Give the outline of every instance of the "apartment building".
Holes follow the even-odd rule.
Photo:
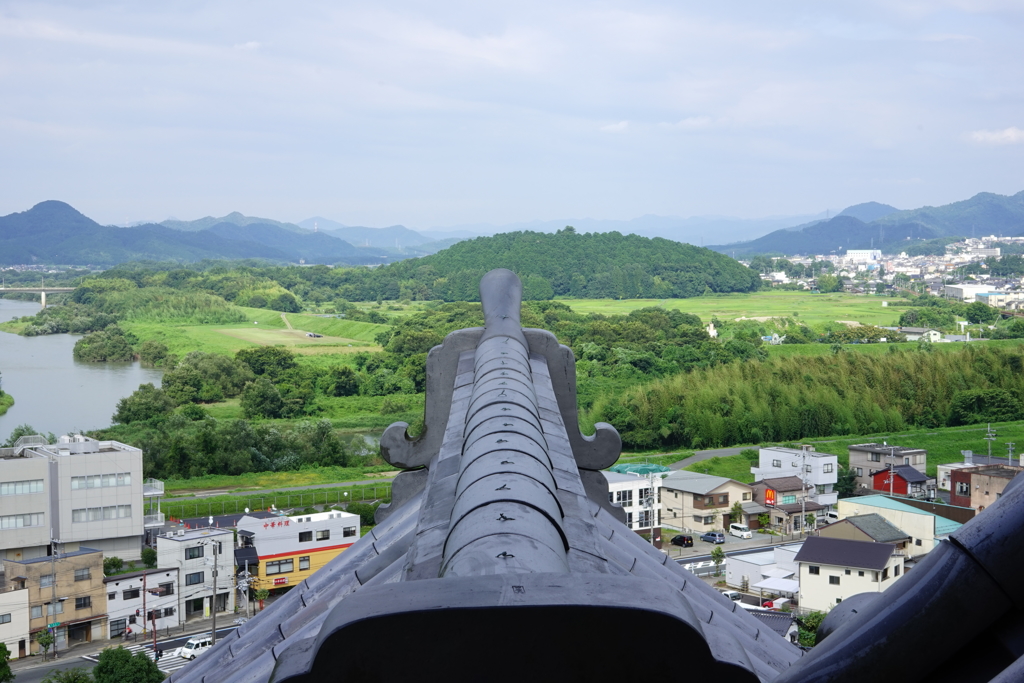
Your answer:
[[[186,621],[191,618],[210,617],[214,608],[218,612],[233,612],[235,605],[233,549],[234,534],[231,529],[208,527],[196,529],[177,529],[157,537],[157,566],[177,570],[176,603],[177,619]]]
[[[53,445],[41,436],[22,437],[14,448],[0,448],[0,558],[20,561],[46,556],[52,540],[59,542],[70,552],[85,546],[127,560],[140,560],[145,523],[143,508],[142,450],[116,441],[100,441],[79,435],[62,437]]]
[[[27,635],[31,638],[30,652],[42,652],[36,641],[39,634],[48,629],[55,634],[55,647],[60,651],[70,644],[104,639],[107,614],[106,594],[103,581],[103,553],[96,549],[81,547],[64,553],[58,545],[56,554],[23,560],[3,559],[6,582],[17,589],[27,589],[29,624]]]
[[[280,588],[299,584],[359,539],[360,519],[358,515],[341,511],[329,511],[320,513],[260,519],[246,515],[237,524],[240,550],[251,549],[249,553],[235,553],[238,558],[248,558],[247,564],[237,568],[249,571],[252,590]]]
[[[181,622],[177,598],[179,579],[178,567],[153,569],[116,575],[104,579],[105,590],[107,595],[109,638],[117,638],[124,635],[128,629],[140,634],[154,629],[158,630],[180,626]]]
[[[759,461],[758,466],[750,468],[756,482],[766,479],[775,479],[787,477],[797,477],[808,486],[807,498],[829,510],[838,500],[838,493],[834,490],[838,479],[838,456],[830,454],[817,452],[809,444],[797,449],[778,447],[759,448]]]
[[[661,479],[660,474],[651,477],[613,472],[604,472],[609,486],[609,502],[620,505],[626,513],[626,526],[639,533],[654,533],[660,537],[661,511],[660,493]]]
[[[957,506],[968,507],[980,512],[997,500],[1012,479],[1024,472],[1024,468],[1002,464],[996,465],[983,465],[952,470],[951,475],[950,503]]]
[[[29,652],[29,633],[30,629],[28,589],[22,586],[9,584],[0,589],[0,641],[6,645],[11,659],[15,659],[27,656]]]
[[[885,444],[868,443],[848,446],[850,467],[856,478],[855,489],[872,489],[873,483],[872,477],[877,472],[884,469],[889,465],[908,465],[922,474],[926,474],[927,460],[927,453],[925,449],[905,447]]]

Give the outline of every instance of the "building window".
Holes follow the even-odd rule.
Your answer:
[[[693,515],[693,521],[699,523],[703,523],[703,516],[699,515]]]
[[[75,599],[75,606],[76,610],[85,609],[91,608],[91,596],[87,596],[83,597],[79,597]]]
[[[301,571],[305,570],[309,570],[310,566],[310,556],[303,556],[299,558],[299,570]]]
[[[298,533],[298,542],[310,542],[313,540],[312,531],[303,531]]]
[[[108,596],[108,601],[112,601],[116,599],[116,592],[112,592],[107,594]]]
[[[639,524],[640,528],[647,528],[652,527],[652,510],[643,510],[639,512]]]
[[[110,620],[110,638],[116,638],[121,636],[125,633],[127,625],[126,619]]]
[[[833,471],[833,465],[832,463],[828,463],[823,465],[823,473],[832,473]]]
[[[318,530],[316,533],[316,541],[330,540],[330,530]]]
[[[810,565],[809,567],[808,565],[808,570],[809,574],[814,575],[819,575],[820,573],[820,567],[818,566]]]
[[[123,590],[123,599],[126,600],[138,599],[141,593],[139,588],[134,588],[130,589]],[[200,578],[199,582],[203,581]]]
[[[870,456],[870,461],[873,462],[880,462],[882,456],[878,453],[871,453]]]
[[[288,560],[283,560],[267,562],[265,572],[267,576],[283,573],[289,573],[294,571],[293,559],[286,559]]]
[[[71,486],[72,490],[120,486],[131,486],[131,477],[130,473],[116,473],[110,474],[83,476],[71,478]]]
[[[851,575],[851,570],[849,569],[845,569],[845,575]]]
[[[72,510],[72,523],[78,523],[131,517],[131,505],[114,505],[116,506],[76,509]]]
[[[345,527],[343,530],[343,537],[354,537],[356,534],[356,527]]]
[[[30,618],[33,619],[42,618],[42,606],[32,606],[30,610]]]
[[[910,465],[910,459],[909,457],[905,457],[904,460],[904,465]]]
[[[863,469],[859,467],[857,467],[856,470],[856,476],[858,477],[862,477],[863,475]]]
[[[795,495],[784,495],[782,498],[782,504],[792,504],[797,502]]]
[[[91,577],[91,573],[90,568],[81,568],[74,571],[74,581],[78,581],[89,580]]]
[[[824,485],[818,485],[816,488],[817,493],[820,495],[825,494],[826,490]]]
[[[162,597],[174,594],[174,583],[167,583],[159,584],[158,590],[156,594],[157,597]]]
[[[185,579],[185,585],[195,585],[204,583],[204,572],[197,572],[195,573],[186,574]]]
[[[894,576],[899,576],[901,572],[901,569],[899,565],[895,565],[893,569]]]
[[[5,614],[0,614],[0,624],[4,624],[12,622],[11,621],[11,615],[12,614],[9,613]]]
[[[915,539],[915,545],[918,546],[922,546],[922,540],[920,539]]]
[[[52,604],[46,603],[46,612],[47,616],[52,616],[63,613],[63,603],[56,603],[56,607]],[[35,606],[31,608],[32,618],[39,618],[43,616],[43,610],[42,606]]]
[[[728,494],[723,494],[725,495],[719,495],[719,501],[718,499],[719,504],[727,504],[728,502]]]
[[[781,468],[782,466],[781,460],[777,459],[776,459],[772,461],[772,467],[775,468]]]
[[[633,524],[633,513],[631,512],[627,512],[626,515],[626,525],[631,528],[632,528]]]
[[[860,577],[864,577],[865,575],[864,571],[858,571],[858,576]]]
[[[650,488],[642,488],[638,490],[638,504],[642,505],[646,505],[654,501],[648,501],[649,498],[653,498],[652,491]]]
[[[0,496],[39,493],[43,493],[43,479],[33,480],[7,482],[0,483]]]
[[[49,574],[47,575],[42,575],[40,578],[40,588],[50,587],[54,585],[54,574]]]
[[[889,571],[888,567],[882,570],[882,581],[888,580],[889,578]]]
[[[633,505],[633,490],[623,490],[621,491],[616,491],[616,502],[625,507],[629,507]]]
[[[804,468],[805,473],[811,473],[812,471],[812,466],[810,465],[805,465]]]
[[[31,527],[39,527],[44,525],[44,513],[30,513],[23,514],[0,516],[0,529],[5,529]]]
[[[841,577],[832,575],[833,576],[829,576],[829,584],[832,585],[840,585],[840,578]]]
[[[204,546],[200,545],[186,548],[185,559],[188,560],[202,558],[204,555]]]
[[[784,523],[784,518],[779,516],[778,515],[775,519],[776,524],[779,525],[783,525]]]
[[[748,492],[743,492],[742,495],[742,500],[745,501],[749,501],[750,499],[751,494]]]
[[[970,496],[970,491],[969,482],[957,482],[956,489],[956,495],[961,496]]]

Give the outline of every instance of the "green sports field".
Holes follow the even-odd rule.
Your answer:
[[[715,317],[723,321],[744,318],[788,317],[810,325],[838,321],[854,321],[868,325],[893,326],[906,308],[904,300],[883,297],[835,293],[825,294],[797,291],[764,291],[755,293],[718,295],[685,299],[645,299],[623,300],[597,299],[565,299],[561,302],[580,313],[625,314],[640,308],[655,306],[678,310],[699,316],[705,324]]]

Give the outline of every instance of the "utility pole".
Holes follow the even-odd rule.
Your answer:
[[[982,437],[988,442],[988,456],[990,460],[992,456],[992,443],[996,438],[996,432],[991,427],[990,422],[987,427],[986,437]]]
[[[213,619],[212,624],[211,645],[216,645],[216,614],[217,608],[216,604],[217,600],[218,566],[218,550],[219,541],[212,541],[212,547],[214,558],[213,583],[212,612]]]
[[[1006,444],[1008,451],[1008,465],[1012,467],[1013,465],[1013,457],[1014,453],[1013,452],[1015,444],[1016,443],[1010,442]]]
[[[146,581],[147,575],[144,570],[142,578],[142,596],[143,600],[142,609],[142,628],[144,637],[146,633],[147,620],[146,599],[147,590]]]
[[[895,475],[895,465],[894,446],[890,446],[890,466],[889,470],[890,496],[893,496],[894,483]]]
[[[54,538],[51,529],[51,590],[51,599],[50,608],[45,611],[49,612],[51,608],[53,612],[53,618],[56,619],[57,611],[56,605],[58,604],[56,590],[56,574],[55,565],[57,554],[57,545],[58,541]],[[58,660],[57,633],[57,627],[53,627],[53,633],[54,637],[53,648],[54,661]],[[47,618],[51,616],[48,613]],[[51,623],[60,623],[55,621]]]

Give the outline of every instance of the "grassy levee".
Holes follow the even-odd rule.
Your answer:
[[[884,442],[900,446],[926,449],[928,453],[926,471],[928,476],[935,477],[938,465],[963,461],[962,450],[971,450],[978,454],[987,455],[988,442],[983,439],[988,425],[973,425],[922,430],[906,430],[893,433],[884,433],[821,439],[806,439],[799,442],[813,444],[816,450],[837,455],[840,464],[844,467],[849,465],[848,447],[855,444]],[[742,455],[717,457],[688,466],[687,470],[731,478],[746,483],[753,483],[753,476],[750,472],[751,461]],[[1024,421],[993,423],[993,428],[997,433],[997,438],[992,447],[992,457],[1007,456],[1006,443],[1024,443]],[[762,446],[795,444],[761,444],[748,446],[755,449]],[[1016,465],[1020,463],[1018,455],[1014,460]]]
[[[339,467],[333,466],[317,467],[291,471],[269,472],[252,472],[239,475],[208,475],[187,479],[170,479],[165,481],[165,491],[169,497],[174,497],[192,492],[211,491],[226,491],[235,494],[257,491],[271,491],[289,487],[308,486],[360,481],[387,481],[398,471],[388,464],[359,467]]]
[[[368,502],[389,499],[391,494],[391,481],[383,481],[370,484],[305,490],[301,491],[267,491],[251,492],[235,495],[230,494],[200,498],[193,501],[169,502],[161,504],[161,511],[169,518],[179,519],[240,513],[247,508],[251,511],[267,510],[274,505],[279,511],[316,505],[342,505],[352,502]]]
[[[771,357],[812,356],[823,356],[833,354],[832,345],[825,343],[815,343],[811,344],[784,344],[772,346],[766,346]],[[918,348],[918,342],[894,343],[847,344],[843,346],[843,351],[848,352],[868,354],[884,354],[891,348],[912,351]],[[1005,340],[986,340],[970,342],[970,346],[980,348],[992,347],[997,348],[1017,347],[1021,342],[1015,338]],[[960,342],[946,343],[933,343],[930,348],[934,351],[941,352],[954,352],[964,349],[967,344]]]
[[[697,315],[707,324],[714,316],[724,321],[738,318],[789,317],[801,323],[813,325],[838,321],[856,321],[866,325],[892,326],[908,306],[903,305],[904,299],[850,294],[819,294],[797,291],[761,291],[745,294],[726,294],[680,299],[640,299],[622,300],[600,299],[559,299],[563,303],[579,313],[624,314],[644,307],[659,306]],[[887,306],[882,306],[883,301],[888,302]]]
[[[334,337],[374,343],[376,335],[390,328],[388,325],[354,321],[336,318],[329,318],[299,314],[285,314],[288,320],[294,328],[307,332],[312,332]]]

